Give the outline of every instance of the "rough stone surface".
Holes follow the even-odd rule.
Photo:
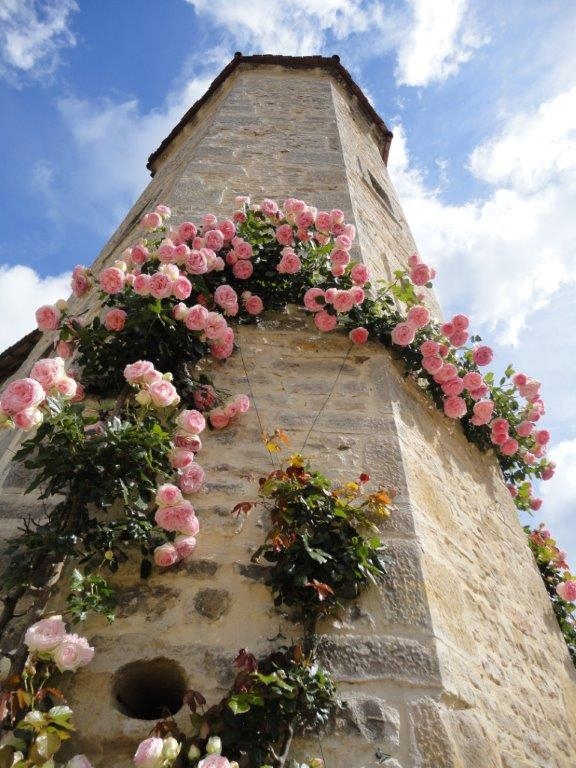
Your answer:
[[[230,595],[226,590],[220,589],[204,589],[197,593],[194,599],[194,609],[203,616],[209,619],[214,620],[218,619],[230,610]]]

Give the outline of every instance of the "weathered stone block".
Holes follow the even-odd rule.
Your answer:
[[[194,599],[194,609],[203,616],[209,619],[214,620],[218,619],[229,611],[231,602],[229,592],[223,589],[214,589],[209,588],[199,591]]]

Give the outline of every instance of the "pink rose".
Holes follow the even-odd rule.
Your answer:
[[[437,355],[430,355],[422,358],[422,366],[425,371],[432,375],[436,374],[442,369],[444,364],[442,358]]]
[[[150,293],[150,276],[147,274],[138,274],[134,276],[134,280],[132,286],[133,289],[136,294],[142,296],[148,296]]]
[[[277,203],[273,200],[266,198],[261,201],[260,207],[263,213],[269,217],[273,217],[277,214],[279,209]]]
[[[182,241],[187,241],[191,240],[195,237],[197,233],[197,229],[195,225],[191,222],[186,221],[180,224],[178,228],[178,234]]]
[[[173,506],[182,502],[182,493],[178,487],[170,483],[166,483],[158,487],[155,499],[157,505],[161,507],[168,506]]]
[[[349,332],[349,337],[352,342],[356,344],[364,344],[368,340],[369,334],[368,330],[362,327],[358,327],[353,329]]]
[[[343,290],[339,290],[334,297],[332,303],[337,312],[344,313],[349,312],[355,304],[355,299],[354,295],[351,291]]]
[[[28,628],[25,635],[24,642],[28,647],[30,652],[36,651],[40,653],[45,653],[52,650],[63,641],[66,636],[66,627],[62,619],[61,615],[55,615],[41,620]]]
[[[175,447],[169,454],[169,459],[172,467],[179,469],[185,469],[192,465],[195,457],[193,452],[185,448]]]
[[[178,481],[182,492],[186,494],[192,494],[197,492],[201,488],[205,481],[205,473],[202,467],[194,462],[191,462],[185,469]]]
[[[217,408],[209,412],[208,416],[211,426],[216,429],[220,429],[224,428],[228,425],[230,421],[229,417],[223,408]]]
[[[104,316],[104,324],[107,330],[115,332],[123,330],[126,320],[127,314],[124,310],[117,308],[113,308]]]
[[[74,344],[71,342],[59,341],[56,346],[56,354],[60,357],[65,359],[69,359],[73,355],[74,349]]]
[[[480,366],[484,366],[489,364],[493,358],[493,353],[490,347],[484,346],[478,346],[473,351],[473,359],[476,364]]]
[[[300,231],[301,230],[306,230],[310,228],[314,224],[316,216],[316,208],[309,207],[296,216],[296,223]]]
[[[576,581],[572,580],[568,580],[560,583],[556,586],[556,591],[560,598],[568,602],[576,600]]]
[[[162,225],[162,216],[158,213],[152,212],[144,215],[141,221],[141,226],[145,229],[150,231],[156,229]]]
[[[238,260],[233,266],[232,270],[234,275],[237,279],[244,280],[249,278],[252,274],[254,269],[252,263],[248,260]]]
[[[450,337],[450,340],[454,347],[459,348],[465,345],[467,341],[469,336],[467,332],[463,330],[455,330]]]
[[[162,755],[164,744],[163,738],[155,737],[150,737],[140,743],[133,758],[135,768],[162,768],[164,761]]]
[[[71,284],[73,295],[77,297],[83,296],[90,289],[91,285],[88,272],[86,268],[80,265],[76,265],[73,270]]]
[[[432,273],[429,267],[423,263],[419,263],[411,269],[409,274],[411,280],[414,284],[419,286],[423,286],[430,282],[432,278]]]
[[[500,452],[504,455],[509,456],[513,456],[518,452],[519,446],[518,442],[513,438],[509,437],[500,444]]]
[[[219,229],[210,229],[203,234],[205,245],[208,248],[216,252],[220,250],[224,245],[224,236]]]
[[[205,329],[209,313],[205,307],[199,304],[196,304],[191,307],[187,313],[185,320],[185,324],[188,329],[194,331],[199,331]],[[224,318],[221,319],[225,322]],[[222,317],[219,314],[218,317]]]
[[[226,331],[228,327],[226,320],[219,312],[209,312],[206,317],[205,328],[206,338],[214,340],[222,337]]]
[[[62,315],[60,311],[56,306],[50,305],[43,305],[36,310],[35,315],[38,327],[39,330],[45,332],[55,330],[58,328]]]
[[[460,314],[453,316],[452,323],[455,330],[464,331],[468,329],[469,325],[469,319],[467,316]]]
[[[363,285],[370,280],[370,275],[367,267],[363,264],[358,263],[352,267],[350,272],[350,276],[353,282],[357,284]]]
[[[541,446],[545,445],[549,442],[550,438],[550,432],[547,430],[539,430],[534,433],[534,438],[537,444]]]
[[[447,397],[444,402],[444,412],[449,418],[458,419],[465,415],[467,411],[466,403],[464,399],[460,397],[455,396],[453,397]]]
[[[474,417],[477,421],[473,422],[478,426],[489,423],[494,409],[494,402],[490,400],[480,400],[474,404],[473,409]]]
[[[197,434],[193,434],[184,430],[176,430],[173,434],[172,439],[175,447],[184,448],[194,453],[199,452],[202,448],[202,444],[200,438]]]
[[[181,276],[172,282],[172,295],[179,300],[183,300],[188,298],[192,291],[192,285],[188,279],[184,276]]]
[[[553,463],[549,463],[543,470],[541,475],[541,479],[545,481],[550,479],[554,476],[555,472],[555,466]]]
[[[203,274],[207,272],[209,267],[208,264],[208,260],[205,254],[200,250],[192,250],[186,259],[185,264],[187,271],[191,274]]]
[[[94,655],[94,648],[89,645],[86,638],[73,634],[69,634],[57,645],[53,652],[53,658],[56,665],[60,672],[71,671],[75,671],[80,667],[87,665],[92,659]]]
[[[104,292],[110,295],[120,293],[123,291],[125,283],[125,276],[124,272],[116,267],[110,267],[103,270],[100,274],[99,280],[101,288]]]
[[[400,346],[406,346],[412,343],[415,337],[415,330],[412,325],[406,322],[401,322],[393,328],[391,336],[394,343]]]
[[[66,376],[63,359],[59,357],[42,359],[34,364],[30,372],[30,378],[34,379],[39,382],[47,392],[54,387],[58,381]]]
[[[463,391],[464,387],[463,380],[457,377],[442,384],[442,389],[445,395],[452,397],[459,395]]]
[[[301,261],[297,254],[291,250],[286,250],[276,268],[279,273],[284,274],[295,274],[301,270]]]
[[[448,363],[444,363],[442,367],[435,376],[435,380],[439,383],[445,383],[457,377],[458,373],[455,365]]]
[[[56,381],[55,387],[56,391],[60,394],[65,398],[70,399],[75,397],[77,392],[78,386],[77,382],[73,378],[68,376],[65,376],[57,382]]]
[[[410,308],[407,314],[407,322],[414,326],[416,328],[423,328],[430,322],[430,311],[424,306],[418,305]]]
[[[127,382],[132,384],[144,381],[145,377],[155,371],[153,364],[149,361],[136,361],[135,363],[126,365],[123,374],[127,381]]]
[[[259,315],[263,311],[264,307],[263,303],[261,298],[255,295],[250,295],[247,299],[243,301],[244,307],[249,314],[254,316]]]
[[[350,260],[350,255],[347,251],[340,249],[334,249],[330,255],[331,264],[335,267],[345,267],[349,264]]]
[[[309,311],[316,312],[322,310],[325,305],[325,293],[321,288],[313,287],[307,290],[303,298],[304,304]]]
[[[214,293],[214,299],[216,303],[225,310],[238,304],[238,296],[235,290],[230,286],[226,284],[218,286]]]
[[[155,407],[166,407],[177,404],[180,399],[174,386],[169,382],[165,380],[159,380],[151,383],[148,387],[148,392]]]
[[[179,559],[185,560],[193,554],[197,544],[196,538],[193,536],[183,535],[175,536],[174,543]]]
[[[170,277],[160,272],[156,272],[150,277],[149,286],[151,295],[155,298],[160,299],[169,297],[172,292],[172,281]]]
[[[483,379],[481,374],[477,372],[469,372],[464,375],[463,380],[464,386],[467,390],[472,391],[477,389],[484,384]]]
[[[425,340],[420,346],[420,351],[423,357],[428,357],[440,354],[439,353],[439,345],[437,342],[430,340]]]
[[[317,212],[316,219],[316,228],[325,232],[329,232],[331,222],[329,212],[321,211]]]
[[[37,427],[43,422],[43,413],[35,408],[29,408],[18,412],[13,416],[13,420],[16,427],[24,431],[28,431]]]
[[[177,505],[158,508],[155,514],[155,522],[162,528],[168,531],[176,531],[193,536],[197,534],[200,526],[193,507],[190,502],[184,501]]]
[[[542,499],[537,498],[533,498],[532,500],[531,498],[529,505],[531,510],[536,511],[538,511],[541,507],[543,502]]]
[[[234,251],[238,258],[242,260],[246,259],[250,259],[253,255],[253,249],[250,243],[239,238],[235,238]]]
[[[169,567],[177,563],[181,559],[177,549],[171,542],[168,542],[155,548],[153,555],[155,564],[160,567]]]
[[[233,221],[229,219],[224,219],[226,220],[219,221],[217,227],[222,233],[226,241],[230,241],[235,235],[236,231],[236,227]]]
[[[455,329],[454,328],[453,324],[450,322],[444,322],[440,327],[440,329],[441,333],[447,337],[449,337],[453,334]]]
[[[182,429],[193,434],[197,434],[203,431],[206,426],[206,421],[203,415],[199,411],[191,409],[193,410],[185,410],[181,411],[176,420],[176,424]]]
[[[143,245],[139,244],[132,249],[131,258],[132,264],[137,266],[141,266],[148,261],[149,256],[149,252],[147,247]]]
[[[289,246],[293,244],[293,234],[292,225],[285,223],[276,228],[276,238],[279,244],[285,246]]]
[[[44,401],[46,394],[40,383],[34,379],[29,378],[12,381],[6,388],[0,397],[0,407],[6,414],[11,415],[30,408],[34,408]]]
[[[320,331],[324,332],[328,332],[332,330],[336,327],[338,320],[335,315],[331,314],[324,310],[319,310],[314,316],[314,322],[316,326]]]

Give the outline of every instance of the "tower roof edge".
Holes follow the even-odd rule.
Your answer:
[[[277,65],[290,69],[307,69],[322,68],[332,73],[356,99],[358,107],[374,125],[382,139],[381,154],[386,165],[393,135],[350,74],[341,64],[339,56],[324,57],[319,55],[305,56],[289,56],[270,54],[245,55],[237,52],[234,57],[218,75],[201,98],[194,103],[154,152],[150,155],[146,166],[153,176],[155,172],[154,165],[163,152],[193,118],[203,105],[208,102],[232,73],[242,64],[257,65]]]

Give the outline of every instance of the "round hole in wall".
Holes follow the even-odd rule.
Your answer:
[[[150,660],[140,660],[129,663],[118,670],[112,679],[112,689],[113,705],[116,710],[131,718],[146,720],[155,720],[177,713],[183,704],[183,697],[187,689],[187,679],[184,670],[176,661],[161,657]]]

